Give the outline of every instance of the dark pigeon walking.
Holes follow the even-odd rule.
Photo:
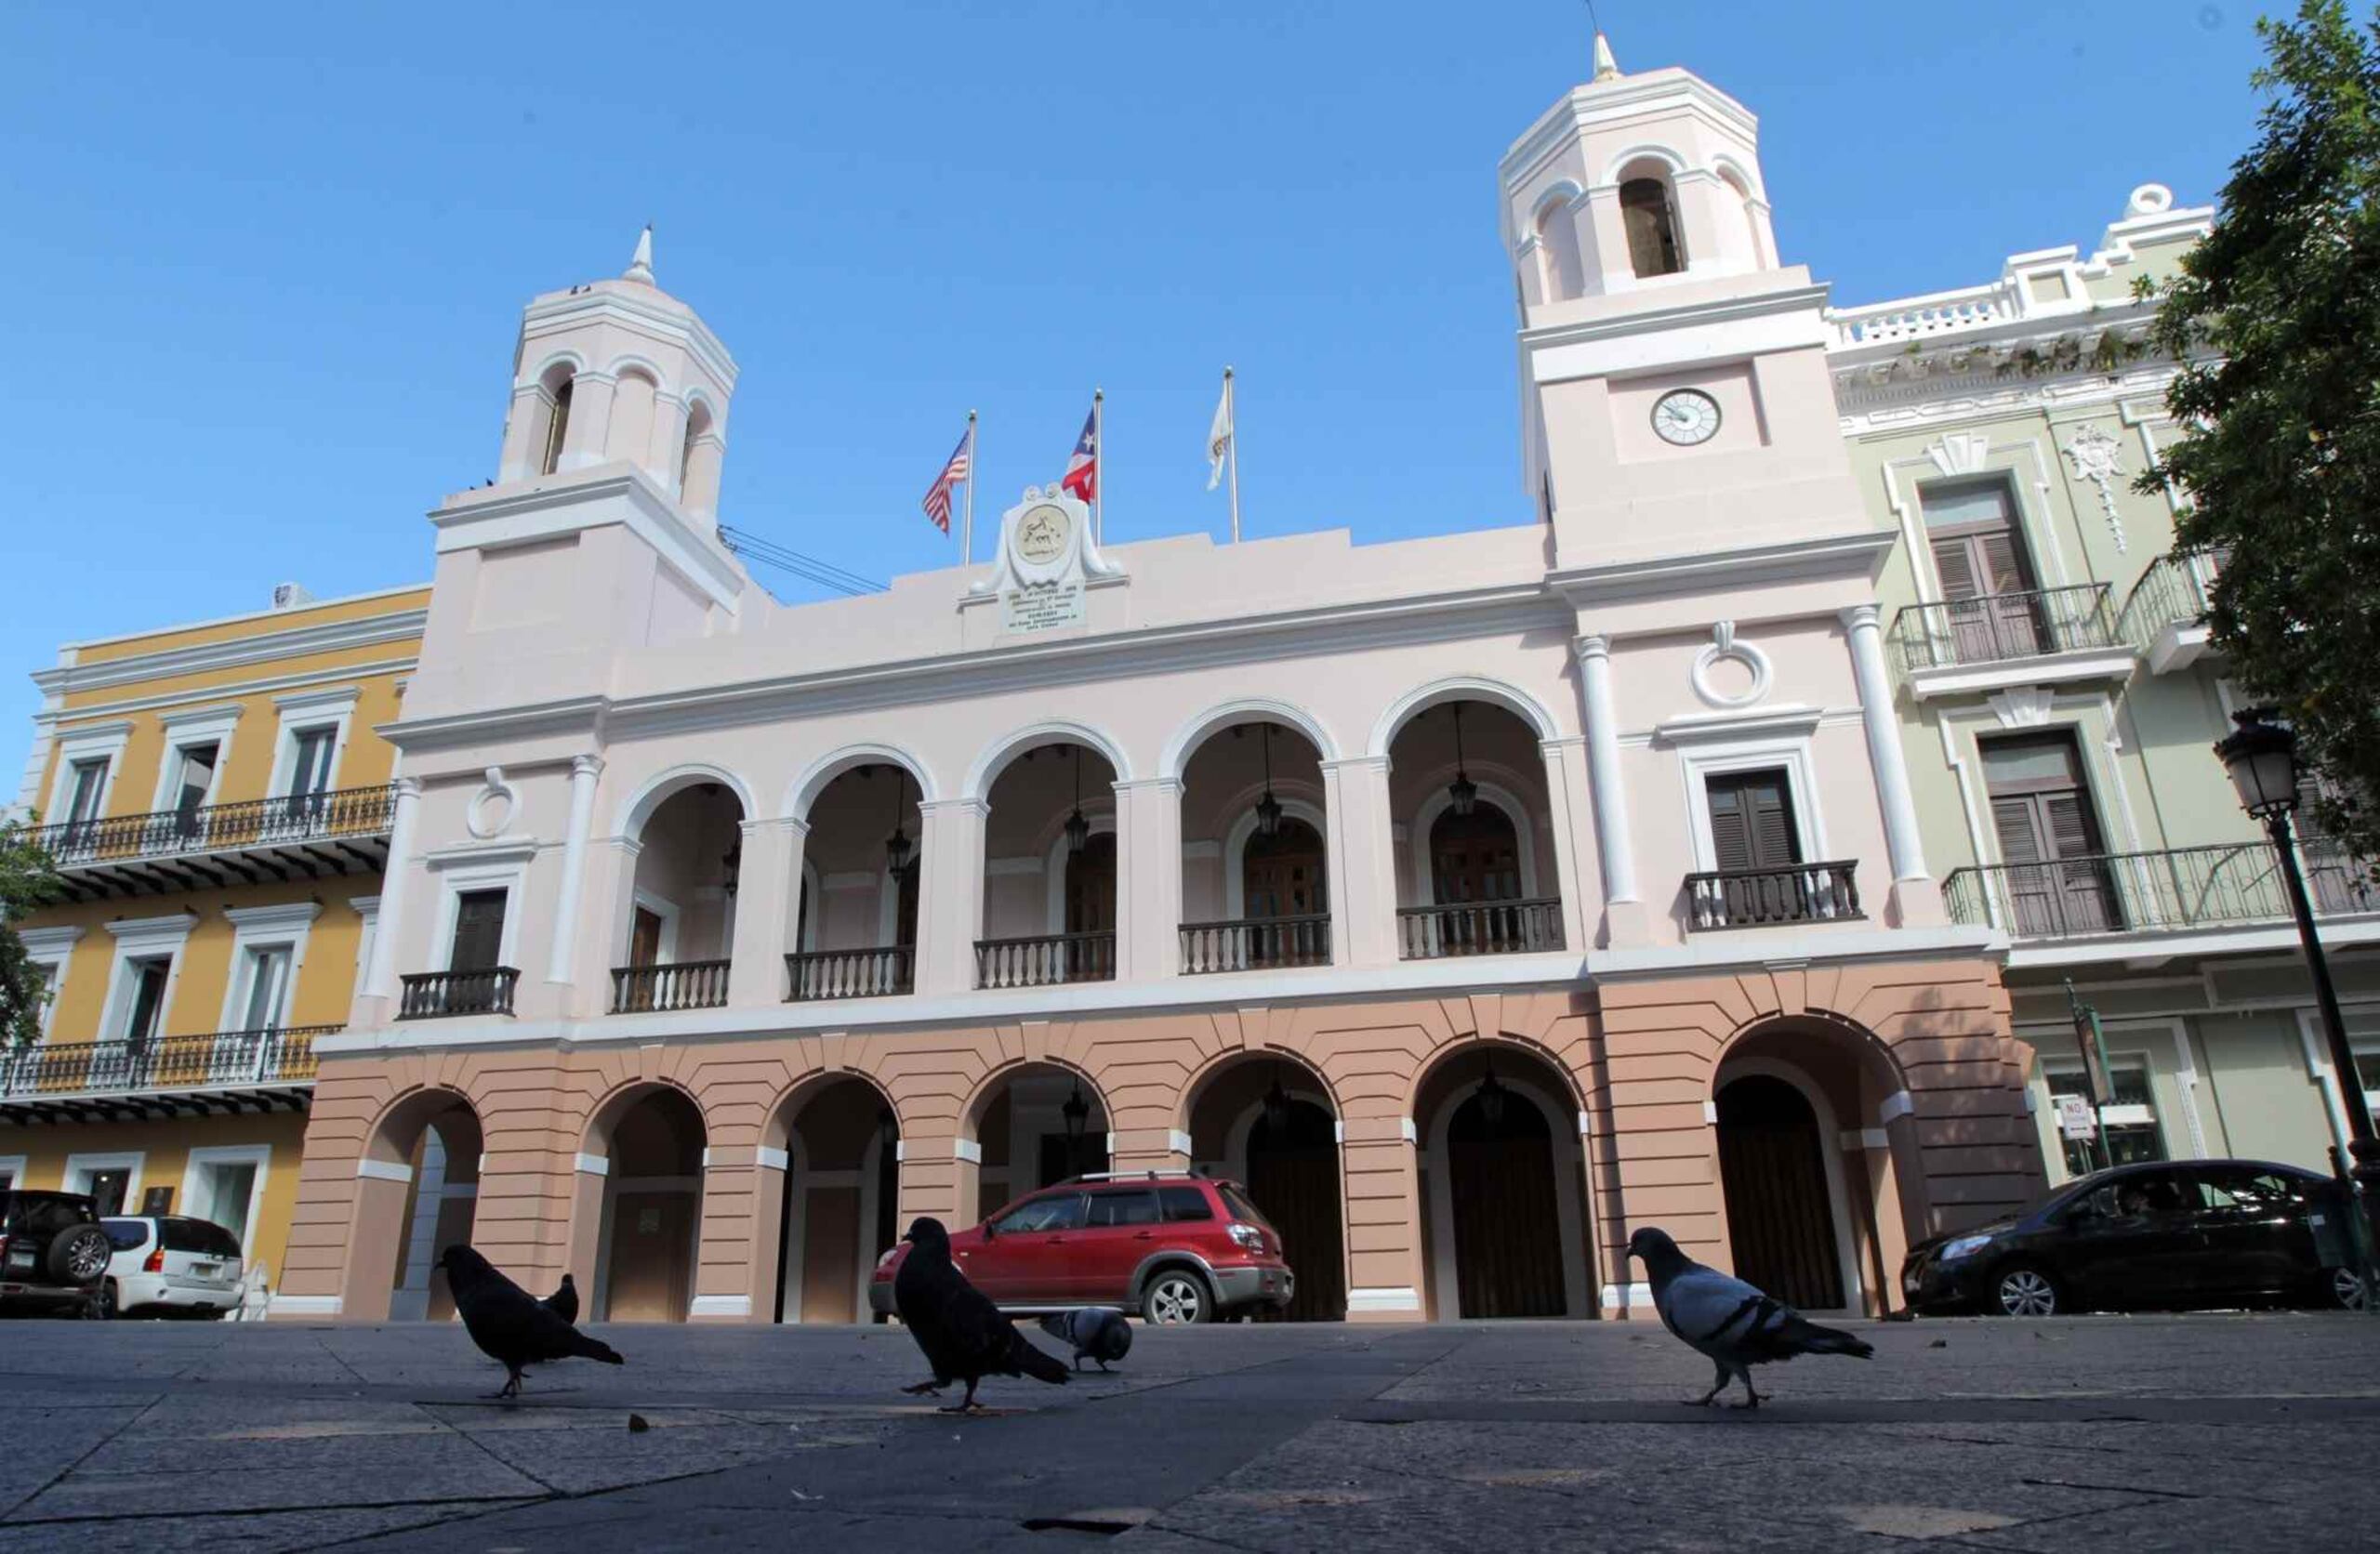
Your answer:
[[[458,1313],[476,1346],[508,1368],[508,1382],[494,1397],[508,1398],[520,1394],[524,1366],[581,1356],[617,1366],[625,1361],[607,1345],[579,1333],[570,1323],[501,1274],[477,1251],[460,1244],[447,1247],[438,1264],[446,1273]]]
[[[1093,1307],[1042,1317],[1041,1329],[1072,1348],[1074,1368],[1078,1369],[1085,1356],[1097,1361],[1103,1373],[1108,1370],[1108,1362],[1123,1360],[1131,1346],[1132,1330],[1119,1309]]]
[[[1853,1335],[1814,1324],[1751,1284],[1692,1261],[1660,1229],[1636,1230],[1628,1245],[1629,1255],[1646,1263],[1657,1311],[1665,1326],[1676,1337],[1714,1362],[1717,1371],[1714,1388],[1695,1402],[1710,1406],[1734,1377],[1740,1377],[1747,1394],[1746,1408],[1756,1408],[1764,1396],[1753,1389],[1749,1367],[1812,1353],[1844,1354],[1865,1359],[1873,1355],[1872,1347]]]
[[[540,1303],[566,1323],[575,1324],[579,1310],[579,1300],[573,1275],[566,1271],[562,1275],[559,1287]]]
[[[943,1411],[962,1414],[974,1409],[977,1386],[984,1376],[1028,1375],[1052,1384],[1064,1384],[1070,1376],[1065,1365],[1030,1342],[954,1265],[947,1231],[936,1218],[919,1218],[902,1239],[910,1245],[893,1281],[896,1308],[934,1373],[931,1380],[903,1389],[909,1393],[937,1392],[954,1380],[964,1380],[967,1390],[961,1403]]]

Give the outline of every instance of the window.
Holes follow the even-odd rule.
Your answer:
[[[146,1047],[158,1035],[173,964],[169,956],[132,960],[126,968],[133,980],[126,1021],[118,1040],[132,1047]]]
[[[1633,273],[1642,279],[1679,272],[1685,268],[1678,239],[1676,217],[1668,183],[1659,178],[1633,178],[1620,184],[1620,205]]]
[[[102,1217],[123,1213],[130,1180],[130,1168],[120,1166],[89,1168],[85,1174],[83,1191],[95,1200],[97,1210]]]
[[[214,742],[182,747],[177,753],[179,769],[176,779],[173,806],[177,813],[186,819],[205,803],[212,788],[219,746]]]
[[[290,946],[276,945],[248,949],[244,961],[245,994],[240,1005],[237,1030],[260,1031],[280,1027],[284,1019],[293,955]]]
[[[238,1258],[242,1254],[238,1232],[233,1227],[193,1218],[171,1217],[159,1219],[160,1240],[165,1249],[222,1258]]]
[[[1318,914],[1327,909],[1324,887],[1324,843],[1313,825],[1293,817],[1283,817],[1274,836],[1251,836],[1242,853],[1243,915],[1253,920]]]
[[[457,896],[447,969],[456,972],[491,970],[500,966],[508,889],[496,889],[462,891]]]
[[[575,378],[566,378],[552,391],[552,404],[538,470],[542,474],[551,474],[557,471],[566,438],[572,404]]]
[[[2047,635],[2033,574],[2017,523],[2011,488],[2003,478],[1929,485],[1920,488],[1920,505],[1947,617],[1944,625],[1956,663],[1978,663],[2039,654]]]
[[[1083,1198],[1079,1193],[1060,1193],[1030,1200],[996,1221],[993,1228],[998,1235],[1076,1230],[1082,1227],[1084,1221]]]
[[[2016,933],[2028,936],[2110,931],[2123,925],[2094,806],[2071,731],[1979,742]]]
[[[1478,902],[1520,899],[1519,847],[1515,824],[1499,805],[1479,798],[1467,817],[1449,808],[1434,822],[1430,833],[1433,889],[1437,905],[1457,905]]]
[[[1790,779],[1783,768],[1712,775],[1705,779],[1714,867],[1720,872],[1787,869],[1803,861],[1801,844],[1792,807]]]
[[[1173,1223],[1211,1220],[1214,1216],[1204,1191],[1196,1186],[1164,1186],[1157,1190],[1164,1223]]]
[[[99,819],[110,762],[106,757],[73,761],[72,768],[65,823],[78,829]],[[68,835],[70,845],[76,833],[71,831]]]
[[[1237,1189],[1227,1183],[1221,1183],[1216,1188],[1225,1206],[1236,1219],[1254,1224],[1269,1226],[1270,1222]]]
[[[298,730],[288,793],[292,798],[305,798],[318,796],[328,790],[331,779],[331,767],[337,733],[336,725]]]
[[[146,1220],[135,1218],[109,1218],[102,1221],[101,1228],[116,1252],[137,1251],[144,1248],[150,1238],[150,1226]]]
[[[1160,1223],[1160,1207],[1156,1192],[1141,1189],[1095,1192],[1090,1196],[1088,1221],[1090,1228],[1111,1228]]]
[[[2111,1060],[2110,1085],[2113,1094],[2105,1102],[2107,1156],[2103,1159],[2098,1142],[2089,1139],[2062,1139],[2067,1169],[2073,1176],[2085,1175],[2109,1164],[2120,1166],[2168,1159],[2157,1121],[2148,1072],[2143,1063]],[[2081,1063],[2044,1064],[2044,1077],[2052,1094],[2053,1109],[2067,1096],[2088,1099],[2089,1083]]]

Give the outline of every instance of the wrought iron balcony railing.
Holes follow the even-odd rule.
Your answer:
[[[975,942],[978,988],[997,989],[1113,980],[1116,974],[1117,937],[1113,929]]]
[[[1855,878],[1856,863],[1848,861],[1798,864],[1778,868],[1700,872],[1686,876],[1687,927],[1691,931],[1773,925],[1857,920],[1862,917]]]
[[[2211,589],[2228,555],[2219,550],[2174,551],[2154,560],[2130,592],[2119,614],[2118,628],[2122,638],[2144,652],[2153,651],[2160,634],[2169,628],[2202,623],[2211,610]]]
[[[46,849],[64,877],[71,900],[140,889],[192,889],[385,868],[387,838],[393,825],[394,790],[390,784],[52,824],[32,830],[27,838]]]
[[[0,1051],[0,1099],[51,1098],[81,1094],[123,1094],[311,1083],[316,1075],[313,1039],[344,1027],[326,1025],[162,1036],[143,1042],[44,1043]]]
[[[1399,908],[1397,914],[1401,959],[1417,960],[1473,955],[1559,951],[1567,947],[1559,898],[1533,898]]]
[[[483,969],[406,974],[402,977],[402,990],[397,1020],[410,1020],[492,1014],[511,1015],[520,971],[512,967]]]
[[[612,1013],[644,1013],[721,1007],[727,1003],[730,962],[725,959],[613,968]]]
[[[872,948],[790,953],[784,956],[788,977],[787,1002],[897,995],[912,992],[914,983],[914,945],[897,945]]]
[[[1896,616],[1890,635],[1895,656],[1903,673],[2037,658],[2080,650],[2114,648],[2122,645],[2109,601],[2109,585],[2090,584],[1907,606]]]
[[[1330,915],[1317,914],[1183,924],[1179,929],[1183,973],[1189,974],[1329,965],[1332,956]]]
[[[1970,926],[1999,926],[2018,939],[2066,938],[2124,932],[2166,931],[2290,920],[2291,909],[2278,858],[2268,841],[2261,840],[2162,850],[2092,855],[2041,863],[1956,868],[1945,880],[1946,902],[1954,920]],[[2336,845],[2317,837],[2299,849],[2307,891],[2318,914],[2380,911],[2380,893],[2366,866]]]

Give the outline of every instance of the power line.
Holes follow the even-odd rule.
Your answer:
[[[848,597],[887,592],[887,586],[831,563],[724,524],[718,530],[722,541],[731,551],[756,562],[778,568]]]

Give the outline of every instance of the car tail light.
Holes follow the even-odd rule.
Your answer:
[[[1242,1222],[1234,1222],[1229,1225],[1227,1233],[1234,1242],[1243,1249],[1252,1253],[1262,1253],[1265,1247],[1265,1240],[1263,1231],[1258,1227]]]
[[[161,1245],[152,1250],[142,1264],[142,1272],[149,1274],[156,1274],[164,1272],[164,1248]]]

